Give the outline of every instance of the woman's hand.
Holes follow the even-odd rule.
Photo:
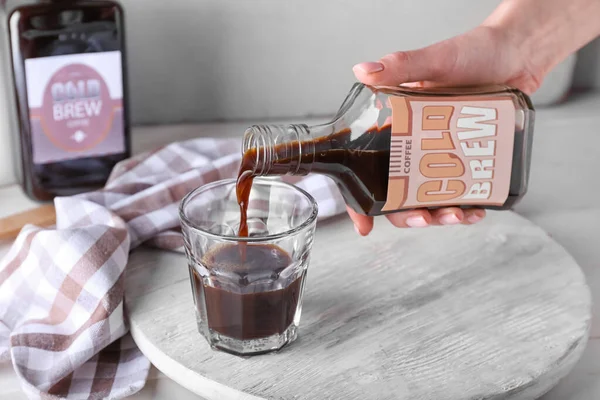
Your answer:
[[[365,84],[394,86],[402,84],[419,87],[506,84],[517,88],[528,94],[535,92],[540,86],[545,75],[558,63],[600,34],[600,0],[571,0],[567,2],[560,0],[504,0],[490,16],[478,27],[466,33],[418,50],[397,52],[385,56],[378,61],[360,63],[353,68],[357,79]],[[464,209],[449,207],[433,211],[415,210],[388,214],[387,219],[396,227],[424,227],[432,225],[474,224],[486,216],[483,209]],[[373,218],[358,214],[348,208],[348,212],[359,234],[366,235],[373,229]]]
[[[392,53],[375,62],[360,63],[354,67],[354,72],[358,80],[369,85],[379,85],[396,86],[402,84],[408,84],[412,86],[429,87],[438,85],[457,86],[498,83],[505,83],[518,88],[530,94],[540,86],[541,78],[527,62],[525,55],[521,54],[518,47],[513,45],[509,37],[495,28],[482,26],[464,34],[419,50]],[[456,207],[447,207],[431,211],[423,209],[399,212],[387,215],[387,219],[396,227],[424,227],[432,225],[474,224],[485,217],[485,209],[463,209]],[[358,214],[348,208],[348,212],[355,225],[357,232],[362,235],[367,235],[373,227],[373,218]]]

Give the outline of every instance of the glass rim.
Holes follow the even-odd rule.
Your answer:
[[[235,242],[258,243],[271,241],[294,235],[310,227],[316,221],[318,214],[318,204],[312,195],[306,191],[292,184],[270,178],[255,177],[253,184],[263,184],[275,186],[285,187],[303,195],[308,201],[312,210],[311,214],[301,224],[296,227],[280,233],[262,236],[245,237],[235,236],[226,236],[213,233],[199,227],[192,223],[185,214],[184,208],[192,197],[200,193],[208,191],[214,188],[231,184],[236,184],[236,179],[232,178],[219,180],[200,186],[186,194],[181,200],[178,208],[180,221],[189,229],[205,236],[224,241]]]

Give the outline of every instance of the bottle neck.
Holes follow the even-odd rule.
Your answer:
[[[315,159],[315,139],[323,134],[321,129],[301,124],[295,125],[254,125],[247,129],[244,135],[242,151],[244,168],[252,171],[254,176],[291,175],[305,175],[311,172]]]
[[[335,162],[325,160],[321,156],[329,150],[344,147],[346,140],[336,140],[332,135],[338,132],[352,133],[351,124],[360,119],[372,103],[374,98],[372,90],[362,84],[355,84],[343,103],[338,112],[330,122],[320,125],[308,126],[303,124],[287,125],[254,125],[247,129],[244,135],[242,151],[244,156],[242,167],[243,171],[249,171],[256,176],[283,175],[305,175],[311,172],[327,174],[330,169],[326,166]],[[360,124],[354,128],[358,134],[362,133]]]

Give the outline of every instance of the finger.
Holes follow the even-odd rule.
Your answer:
[[[432,217],[432,224],[437,225],[454,225],[462,223],[464,219],[464,214],[463,210],[457,207],[446,207],[431,211]]]
[[[347,206],[347,212],[354,224],[356,232],[362,236],[366,236],[370,233],[373,228],[373,217],[369,217],[361,214],[356,213],[353,209]]]
[[[454,43],[450,40],[442,42],[417,50],[396,52],[385,56],[377,62],[368,62],[355,65],[353,70],[357,79],[362,83],[375,86],[379,85],[396,86],[405,83],[413,82],[442,80],[454,67],[457,58]]]
[[[395,226],[401,228],[415,228],[426,227],[430,225],[432,219],[431,215],[428,210],[421,210],[404,211],[386,215],[387,219]]]
[[[468,224],[466,225],[474,224],[482,220],[486,215],[486,211],[483,209],[478,209],[474,208],[472,209],[467,209],[463,210],[464,214],[463,224]]]

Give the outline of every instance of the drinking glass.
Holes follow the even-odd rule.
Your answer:
[[[301,313],[305,280],[308,267],[318,211],[317,203],[311,195],[297,187],[271,178],[256,178],[251,189],[247,212],[249,237],[238,237],[240,211],[236,196],[236,180],[223,180],[208,184],[189,193],[181,202],[179,212],[189,269],[198,328],[211,347],[240,355],[258,354],[277,350],[296,339]]]

